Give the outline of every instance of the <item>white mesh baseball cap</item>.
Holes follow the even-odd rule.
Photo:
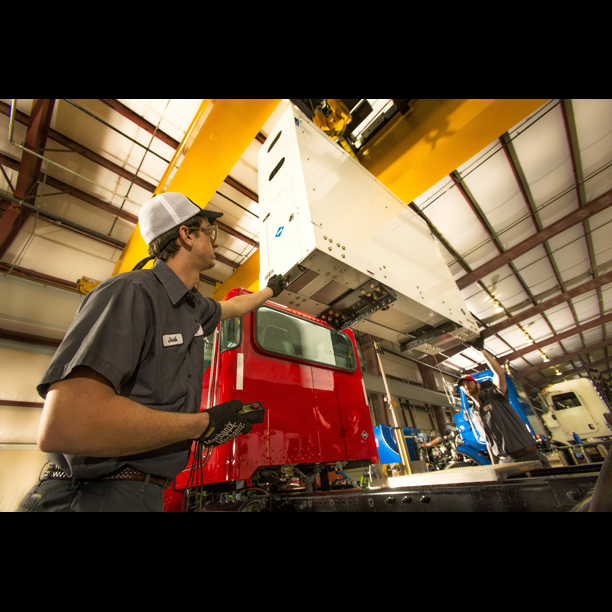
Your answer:
[[[204,210],[182,194],[170,192],[156,195],[142,206],[139,213],[139,229],[144,240],[147,245],[164,233],[180,225],[193,216],[198,215],[208,219],[211,225],[216,218],[222,217],[223,213]]]

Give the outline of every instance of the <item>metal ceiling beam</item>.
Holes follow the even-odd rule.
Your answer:
[[[224,180],[224,184],[225,183],[244,195],[253,201],[259,203],[258,195],[228,175]]]
[[[612,205],[612,189],[587,205],[580,208],[527,239],[457,280],[458,289],[463,289],[510,262],[512,260],[524,254],[553,237],[561,233],[567,229],[604,210]]]
[[[49,136],[51,139],[106,169],[107,169],[151,193],[155,190],[155,186],[147,181],[138,176],[115,163],[107,159],[55,130],[51,130]]]
[[[49,138],[101,166],[109,170],[151,193],[155,191],[155,186],[118,165],[53,129],[49,129]],[[258,204],[258,195],[228,175],[223,181],[227,184]],[[123,115],[151,133],[156,127],[150,124],[130,110]],[[15,121],[27,125],[29,119],[27,115],[15,110]],[[10,112],[10,105],[0,101],[0,112],[8,116]],[[169,137],[168,144],[173,143],[174,148],[178,148],[178,143]],[[245,240],[239,232],[236,236],[250,244],[249,238]],[[259,132],[258,135],[265,139]],[[107,100],[102,100],[107,104]]]
[[[128,107],[117,100],[113,99],[98,99],[102,102],[149,133],[153,135],[160,140],[171,147],[177,149],[180,143],[176,140],[136,113]]]
[[[582,365],[575,367],[571,370],[566,370],[561,373],[564,378],[572,375],[579,374],[589,368],[594,368],[602,370],[602,368],[596,368],[596,366],[605,366],[606,372],[611,361],[612,357],[607,357],[596,361],[587,363],[586,366]],[[543,378],[532,382],[539,384],[553,384],[560,379],[555,375],[553,376],[543,375]]]
[[[44,149],[48,135],[55,99],[33,99],[32,110],[29,120],[19,169],[19,173],[14,195],[17,200],[23,200],[27,197],[35,196],[42,161],[37,157],[28,153],[27,149],[37,152]],[[0,220],[0,257],[4,256],[10,245],[30,216],[30,211],[11,201],[11,206],[7,209]]]
[[[39,180],[40,182],[44,181],[47,185],[109,213],[117,218],[121,218],[135,225],[138,223],[138,217],[132,214],[83,191],[69,185],[47,174],[46,178],[40,173]],[[223,231],[256,248],[259,248],[259,243],[245,235],[216,220],[216,224]],[[19,170],[19,162],[1,153],[0,154],[0,164],[15,170]],[[219,260],[235,269],[239,265],[226,258],[219,256]]]
[[[584,206],[587,201],[584,176],[581,157],[574,111],[571,99],[563,99],[561,105],[561,109],[571,156],[576,188],[577,198],[580,206]],[[595,263],[597,259],[594,248],[591,227],[590,218],[583,222],[584,228],[584,233],[588,251],[589,259],[589,267],[594,279],[597,275],[597,269]],[[600,313],[606,312],[601,288],[597,292],[598,305]]]
[[[415,204],[413,201],[407,206],[412,210],[422,219],[425,221],[430,231],[434,236],[455,259],[462,267],[466,272],[470,272],[471,268],[466,263],[463,259],[454,249],[450,244],[442,235],[435,225],[430,220]]]
[[[155,189],[154,185],[138,177],[132,173],[88,148],[62,134],[56,130],[50,128],[48,134],[49,138],[95,163],[107,169],[146,190],[152,193]],[[30,117],[19,111],[15,110],[15,121],[27,125]],[[10,107],[7,103],[0,102],[0,112],[8,116],[10,113]]]
[[[586,355],[607,347],[612,345],[612,340],[605,340],[594,345],[588,346],[558,358],[552,359],[548,362],[518,371],[514,374],[516,378],[521,379],[541,371],[548,368],[560,365],[580,355]]]
[[[586,205],[587,199],[584,183],[584,175],[582,169],[582,164],[573,108],[572,102],[568,98],[561,101],[561,112],[563,119],[572,165],[578,203],[582,207]],[[588,268],[595,279],[596,273],[596,257],[593,242],[591,228],[591,220],[586,218],[583,222],[584,236],[588,253]],[[600,316],[605,310],[601,289],[597,289],[597,302]],[[575,319],[577,320],[577,316],[573,305],[570,301],[569,306]],[[584,338],[582,338],[583,346],[587,346]]]
[[[5,262],[0,262],[0,272],[6,273],[21,278],[40,283],[59,288],[70,291],[74,293],[79,293],[78,288],[78,283],[41,273],[35,270],[9,264]]]
[[[47,174],[46,176],[40,173],[38,179],[40,183],[45,182],[45,184],[58,190],[66,194],[81,200],[115,216],[123,219],[134,224],[138,222],[137,216],[132,214],[83,191],[76,188]],[[0,164],[15,170],[19,171],[19,161],[0,153]]]
[[[459,172],[455,171],[451,173],[450,177],[454,185],[459,191],[488,236],[501,255],[504,251],[503,246],[494,229],[489,223],[468,187],[464,184]],[[509,262],[511,268],[517,281],[527,296],[532,305],[536,304],[535,300],[530,289],[526,285],[513,263]],[[499,299],[481,282],[482,289],[494,300]],[[545,320],[552,334],[554,331],[549,321],[545,318]],[[504,305],[498,302],[502,308]]]
[[[36,215],[44,219],[53,224],[80,234],[116,248],[122,249],[126,244],[108,235],[97,232],[51,212],[46,209],[37,207],[23,201],[21,203],[22,207],[28,209],[31,214]],[[4,200],[9,200],[14,201],[10,197],[5,196]]]
[[[481,333],[484,338],[492,336],[507,328],[517,324],[524,320],[540,313],[581,294],[585,293],[605,284],[612,282],[612,271],[594,280],[589,281],[578,287],[543,303],[497,324],[484,328]],[[435,355],[436,363],[449,359],[468,349],[467,345],[462,344]],[[425,356],[421,361],[429,362],[430,356]],[[480,325],[485,325],[479,321]]]
[[[513,376],[516,378],[523,378],[568,362],[580,355],[588,355],[602,349],[612,346],[612,340],[605,340],[596,344],[579,349],[573,352],[550,360],[541,364],[520,370],[513,369]],[[536,385],[543,384],[550,384],[551,381],[559,381],[558,375],[552,376],[542,374],[542,378],[531,382]],[[483,369],[480,365],[478,367],[468,368],[463,371],[461,375],[471,375]],[[612,357],[608,357],[586,365],[588,367],[594,366],[600,364],[605,364],[612,361]],[[570,376],[582,370],[584,366],[580,366],[573,369],[562,372],[562,376]],[[549,383],[544,383],[547,379]]]
[[[47,175],[46,180],[46,184],[61,190],[67,194],[79,199],[111,214],[116,217],[121,218],[135,225],[138,223],[138,217],[128,212],[108,203],[103,201],[98,198],[64,183]],[[258,247],[259,243],[217,220],[215,223],[221,230],[254,247]],[[226,258],[219,256],[219,260],[235,269],[239,265]]]
[[[51,187],[55,188],[66,194],[76,198],[110,214],[133,224],[138,222],[137,216],[132,214],[98,198],[90,194],[65,183],[47,174],[44,182]],[[45,178],[41,175],[41,181]]]
[[[530,217],[536,232],[541,232],[544,228],[539,217],[536,204],[533,198],[529,184],[525,176],[513,143],[509,133],[505,133],[499,139],[524,201],[530,212]],[[558,285],[564,290],[563,282],[555,260],[552,256],[552,252],[547,242],[542,245],[547,255],[548,261],[555,276]],[[551,332],[554,332],[553,327],[547,317],[544,315],[544,319]],[[530,290],[525,289],[530,298],[532,305],[536,304]],[[578,320],[571,304],[570,309],[576,325]],[[515,269],[514,265],[510,264],[517,278],[521,279],[519,272]]]
[[[482,331],[481,335],[486,338],[536,315],[546,311],[577,296],[593,290],[612,282],[612,270],[571,290],[554,297],[540,304],[507,319],[501,322],[490,326]]]
[[[508,354],[499,355],[499,359],[512,361],[521,357],[526,354],[537,351],[545,347],[581,333],[595,327],[602,326],[612,321],[612,313],[606,315],[560,333]],[[563,358],[568,360],[568,357]]]
[[[113,215],[113,216],[121,218],[135,225],[138,223],[138,217],[128,212],[95,197],[47,175],[46,180],[47,185],[57,188],[65,193],[92,205]],[[218,221],[214,222],[223,231],[252,246],[258,247],[259,243],[228,226]],[[235,269],[239,265],[226,258],[218,255],[219,260]]]

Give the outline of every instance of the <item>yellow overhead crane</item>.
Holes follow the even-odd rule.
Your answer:
[[[280,99],[221,99],[203,101],[154,194],[170,191],[182,193],[204,208],[280,102]],[[147,247],[136,226],[115,267],[113,274],[129,271],[139,261],[148,256]],[[237,271],[244,277],[243,264]],[[258,284],[258,267],[253,279]],[[252,282],[242,286],[252,288]],[[150,262],[146,267],[152,267]]]
[[[408,204],[544,104],[546,99],[419,99],[411,101],[411,112],[405,115],[399,114],[356,154],[362,165],[404,202]],[[204,100],[155,193],[170,191],[181,192],[200,204],[208,202],[278,105],[280,99]],[[217,286],[211,297],[221,301],[230,289],[241,286],[256,292],[259,288],[259,252],[257,251],[223,283]],[[147,248],[136,227],[116,265],[114,274],[130,270],[139,261],[147,256]],[[324,121],[319,117],[321,127],[333,136],[344,131],[349,113],[334,100],[330,106],[338,111]]]

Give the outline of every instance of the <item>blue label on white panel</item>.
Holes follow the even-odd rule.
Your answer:
[[[275,237],[279,237],[281,235],[284,228],[284,226],[280,226],[275,236]]]

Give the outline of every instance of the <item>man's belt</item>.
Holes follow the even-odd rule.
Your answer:
[[[136,481],[145,481],[148,475],[130,467],[125,467],[119,471],[109,475],[96,479],[88,479],[95,481],[123,480]],[[73,480],[64,470],[51,463],[42,476],[41,480],[57,479],[64,480]],[[165,489],[170,484],[170,479],[166,479],[151,475],[148,481]]]
[[[514,453],[507,455],[512,459],[516,459],[526,454],[537,450],[535,446],[531,446],[523,449]]]

